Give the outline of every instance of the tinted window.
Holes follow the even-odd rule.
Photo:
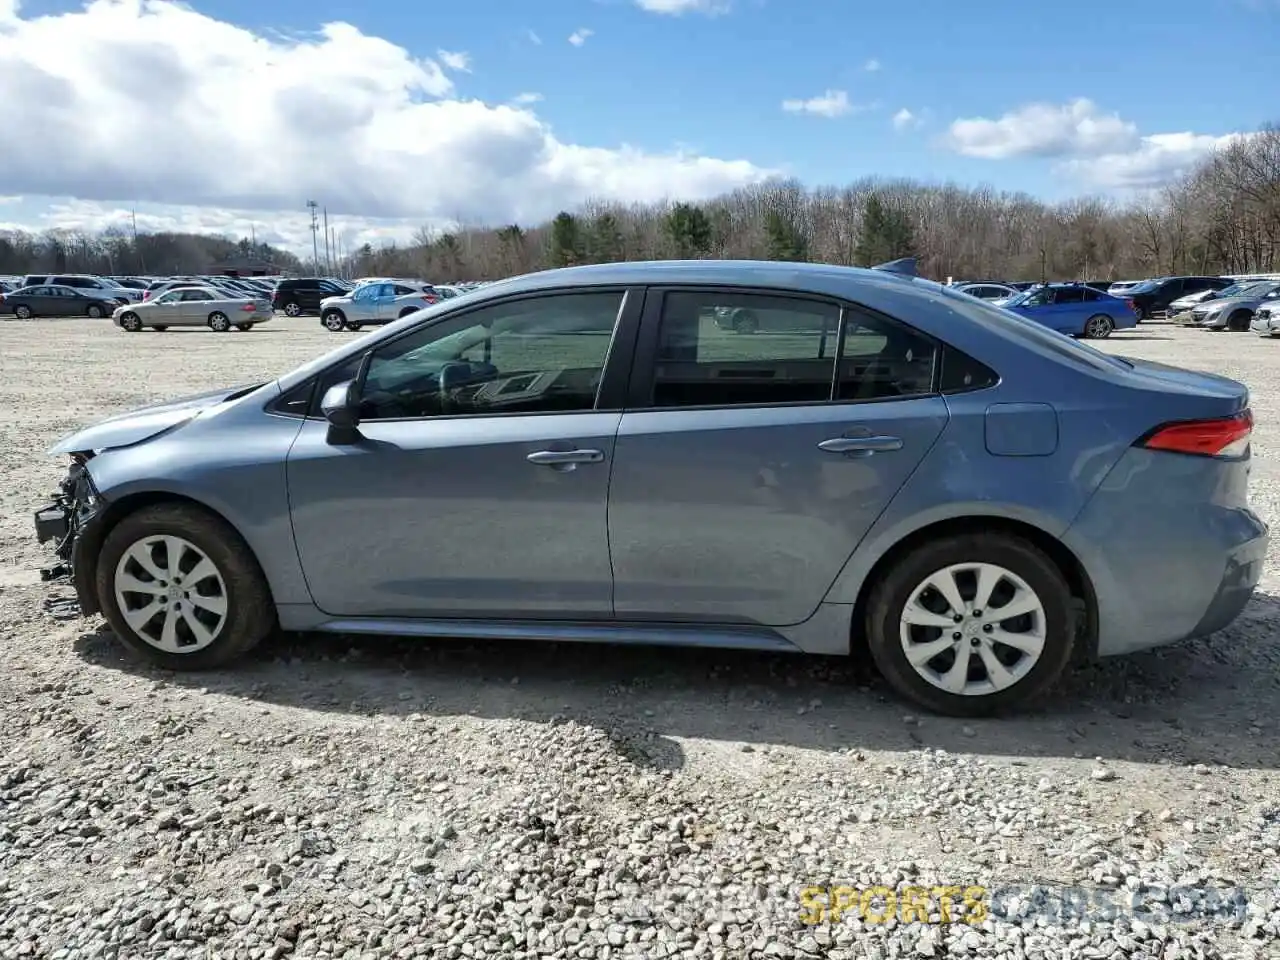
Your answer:
[[[1055,290],[1053,303],[1057,304],[1070,304],[1083,302],[1084,298],[1083,288],[1075,287],[1066,287]]]
[[[1100,292],[1091,288],[1085,288],[1082,292],[1084,301],[1089,302],[1100,300]]]
[[[985,364],[950,346],[945,346],[943,350],[940,379],[941,393],[952,394],[975,390],[995,385],[998,381],[998,375]]]
[[[361,419],[389,419],[475,414],[567,412],[593,410],[623,296],[622,292],[596,292],[527,298],[487,307],[437,322],[382,346],[374,354],[363,386],[360,413]]]
[[[202,302],[214,299],[213,295],[210,292],[202,290],[188,290],[183,291],[181,299],[185,302]]]
[[[932,392],[936,345],[932,340],[899,324],[855,309],[847,309],[844,334],[840,357],[840,374],[835,397],[840,400],[879,400],[924,395]]]
[[[671,292],[664,295],[655,362],[653,404],[659,407],[825,402],[831,398],[839,309],[832,304],[796,298],[708,291],[704,292]]]

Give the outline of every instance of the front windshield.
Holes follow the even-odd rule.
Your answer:
[[[1249,281],[1234,284],[1219,291],[1215,299],[1254,295],[1255,291],[1259,295],[1263,293],[1268,285],[1265,283],[1260,283],[1256,281]]]

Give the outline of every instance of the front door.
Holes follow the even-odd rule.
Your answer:
[[[619,428],[610,493],[609,525],[617,617],[682,621],[743,622],[779,626],[801,623],[816,609],[855,548],[935,442],[949,418],[945,401],[931,393],[935,346],[930,339],[877,316],[845,308],[843,353],[835,376],[840,307],[820,300],[688,289],[649,294],[637,357],[654,357],[648,368],[639,362],[632,374],[633,396]],[[715,321],[726,310],[749,310],[755,317],[789,315],[790,323],[775,322],[746,333]]]
[[[529,296],[461,311],[429,322],[375,349],[361,391],[360,438],[353,444],[331,444],[325,421],[307,421],[287,457],[287,478],[296,543],[311,593],[318,607],[332,615],[402,617],[604,618],[612,613],[612,585],[607,532],[607,495],[620,411],[596,408],[614,330],[628,297],[620,290]],[[618,360],[628,362],[627,350],[618,350]]]

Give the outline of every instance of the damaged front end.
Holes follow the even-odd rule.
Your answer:
[[[102,515],[105,505],[95,488],[87,468],[91,453],[73,453],[68,473],[48,503],[37,510],[34,517],[37,537],[40,543],[54,542],[57,562],[41,569],[41,579],[47,583],[70,579],[75,587],[80,614],[85,615],[97,612],[99,607],[93,584],[90,541],[95,527]]]

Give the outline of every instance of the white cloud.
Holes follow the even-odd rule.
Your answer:
[[[568,42],[572,45],[579,47],[583,46],[589,37],[593,35],[594,31],[588,28],[580,28],[572,33],[568,38]]]
[[[523,92],[516,95],[511,102],[517,105],[528,105],[540,102],[544,99],[542,94],[535,92]]]
[[[988,159],[1004,159],[1023,156],[1042,157],[1093,156],[1130,151],[1139,145],[1140,139],[1135,124],[1123,120],[1115,113],[1103,114],[1091,100],[1080,98],[1061,105],[1033,103],[1005,114],[997,119],[979,118],[957,119],[951,125],[946,141],[955,151],[967,156]]]
[[[782,101],[782,110],[792,113],[806,113],[829,118],[836,118],[866,108],[851,103],[846,91],[829,89],[820,95],[807,99],[790,99]]]
[[[882,66],[879,60],[873,58],[867,61],[864,65],[864,70],[867,72],[876,72],[881,70]]]
[[[728,12],[731,6],[730,0],[635,0],[637,6],[646,11],[659,14],[678,16],[692,12],[698,12],[710,15],[716,15]]]
[[[437,50],[437,56],[441,63],[447,68],[453,71],[471,73],[470,56],[467,52],[452,52],[444,50]]]
[[[918,126],[922,123],[921,117],[904,107],[896,112],[892,118],[892,124],[895,130],[903,131]]]
[[[7,130],[40,130],[40,136],[5,138],[0,153],[0,181],[7,195],[66,197],[109,204],[180,204],[224,210],[299,210],[309,197],[328,205],[330,216],[379,221],[451,219],[492,223],[539,220],[591,197],[632,201],[706,197],[771,174],[745,160],[721,160],[674,150],[657,153],[626,145],[610,148],[566,143],[528,108],[455,98],[454,84],[437,61],[414,58],[406,49],[342,23],[324,24],[316,34],[300,38],[267,37],[165,0],[95,0],[80,11],[22,19],[9,6],[0,25],[0,95]],[[103,69],[102,51],[110,50],[110,69]]]
[[[1248,134],[1230,134],[1218,136],[1182,132],[1144,136],[1134,150],[1099,155],[1095,157],[1071,159],[1059,165],[1058,171],[1094,187],[1113,189],[1151,188],[1167,183],[1187,173],[1214,151],[1222,149]]]

